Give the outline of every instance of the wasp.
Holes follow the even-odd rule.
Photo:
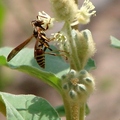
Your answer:
[[[34,19],[31,23],[33,26],[34,27],[33,34],[27,39],[22,43],[13,49],[9,54],[7,58],[8,63],[16,54],[17,54],[30,42],[34,37],[36,40],[34,48],[34,58],[35,58],[37,62],[40,67],[45,68],[45,53],[46,49],[49,49],[51,51],[53,50],[51,49],[49,44],[47,43],[51,41],[51,39],[47,38],[45,32],[49,27],[50,22],[49,20],[49,23],[46,24],[46,27],[42,26],[44,25],[44,21],[39,19],[38,18],[39,17],[41,16],[37,16],[37,18],[35,21]],[[45,15],[45,14],[44,12],[42,17],[46,16]],[[54,53],[50,53],[48,54],[55,55]]]

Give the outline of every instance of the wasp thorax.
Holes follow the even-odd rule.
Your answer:
[[[65,74],[62,80],[62,88],[66,96],[67,97],[71,99],[72,100],[76,99],[82,101],[80,102],[86,101],[90,94],[93,92],[94,88],[94,80],[92,76],[85,70],[81,70],[80,72],[76,72],[75,70],[71,70],[66,76]]]

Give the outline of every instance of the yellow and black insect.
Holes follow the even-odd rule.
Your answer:
[[[10,52],[7,58],[7,61],[9,61],[20,51],[33,39],[31,38],[35,38],[36,40],[36,42],[34,48],[34,57],[39,65],[40,67],[45,68],[45,53],[46,49],[49,49],[51,52],[52,50],[49,45],[48,42],[52,41],[50,40],[52,39],[47,38],[44,32],[45,31],[49,28],[49,24],[50,23],[46,24],[46,28],[45,28],[41,25],[45,25],[44,24],[43,20],[39,20],[37,15],[37,20],[32,21],[31,24],[33,25],[34,29],[32,36],[19,45]],[[53,53],[49,53],[49,54],[54,55]]]

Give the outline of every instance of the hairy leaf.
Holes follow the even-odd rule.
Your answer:
[[[0,92],[0,106],[2,103],[3,107],[0,110],[1,111],[3,112],[6,108],[6,114],[7,120],[60,120],[60,119],[57,113],[51,105],[44,99],[43,98],[32,95],[14,95],[6,93]]]

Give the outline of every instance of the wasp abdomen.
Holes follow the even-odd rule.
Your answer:
[[[36,50],[35,53],[35,55],[34,56],[37,62],[40,67],[45,68],[45,55],[43,50],[41,48],[40,50]]]

